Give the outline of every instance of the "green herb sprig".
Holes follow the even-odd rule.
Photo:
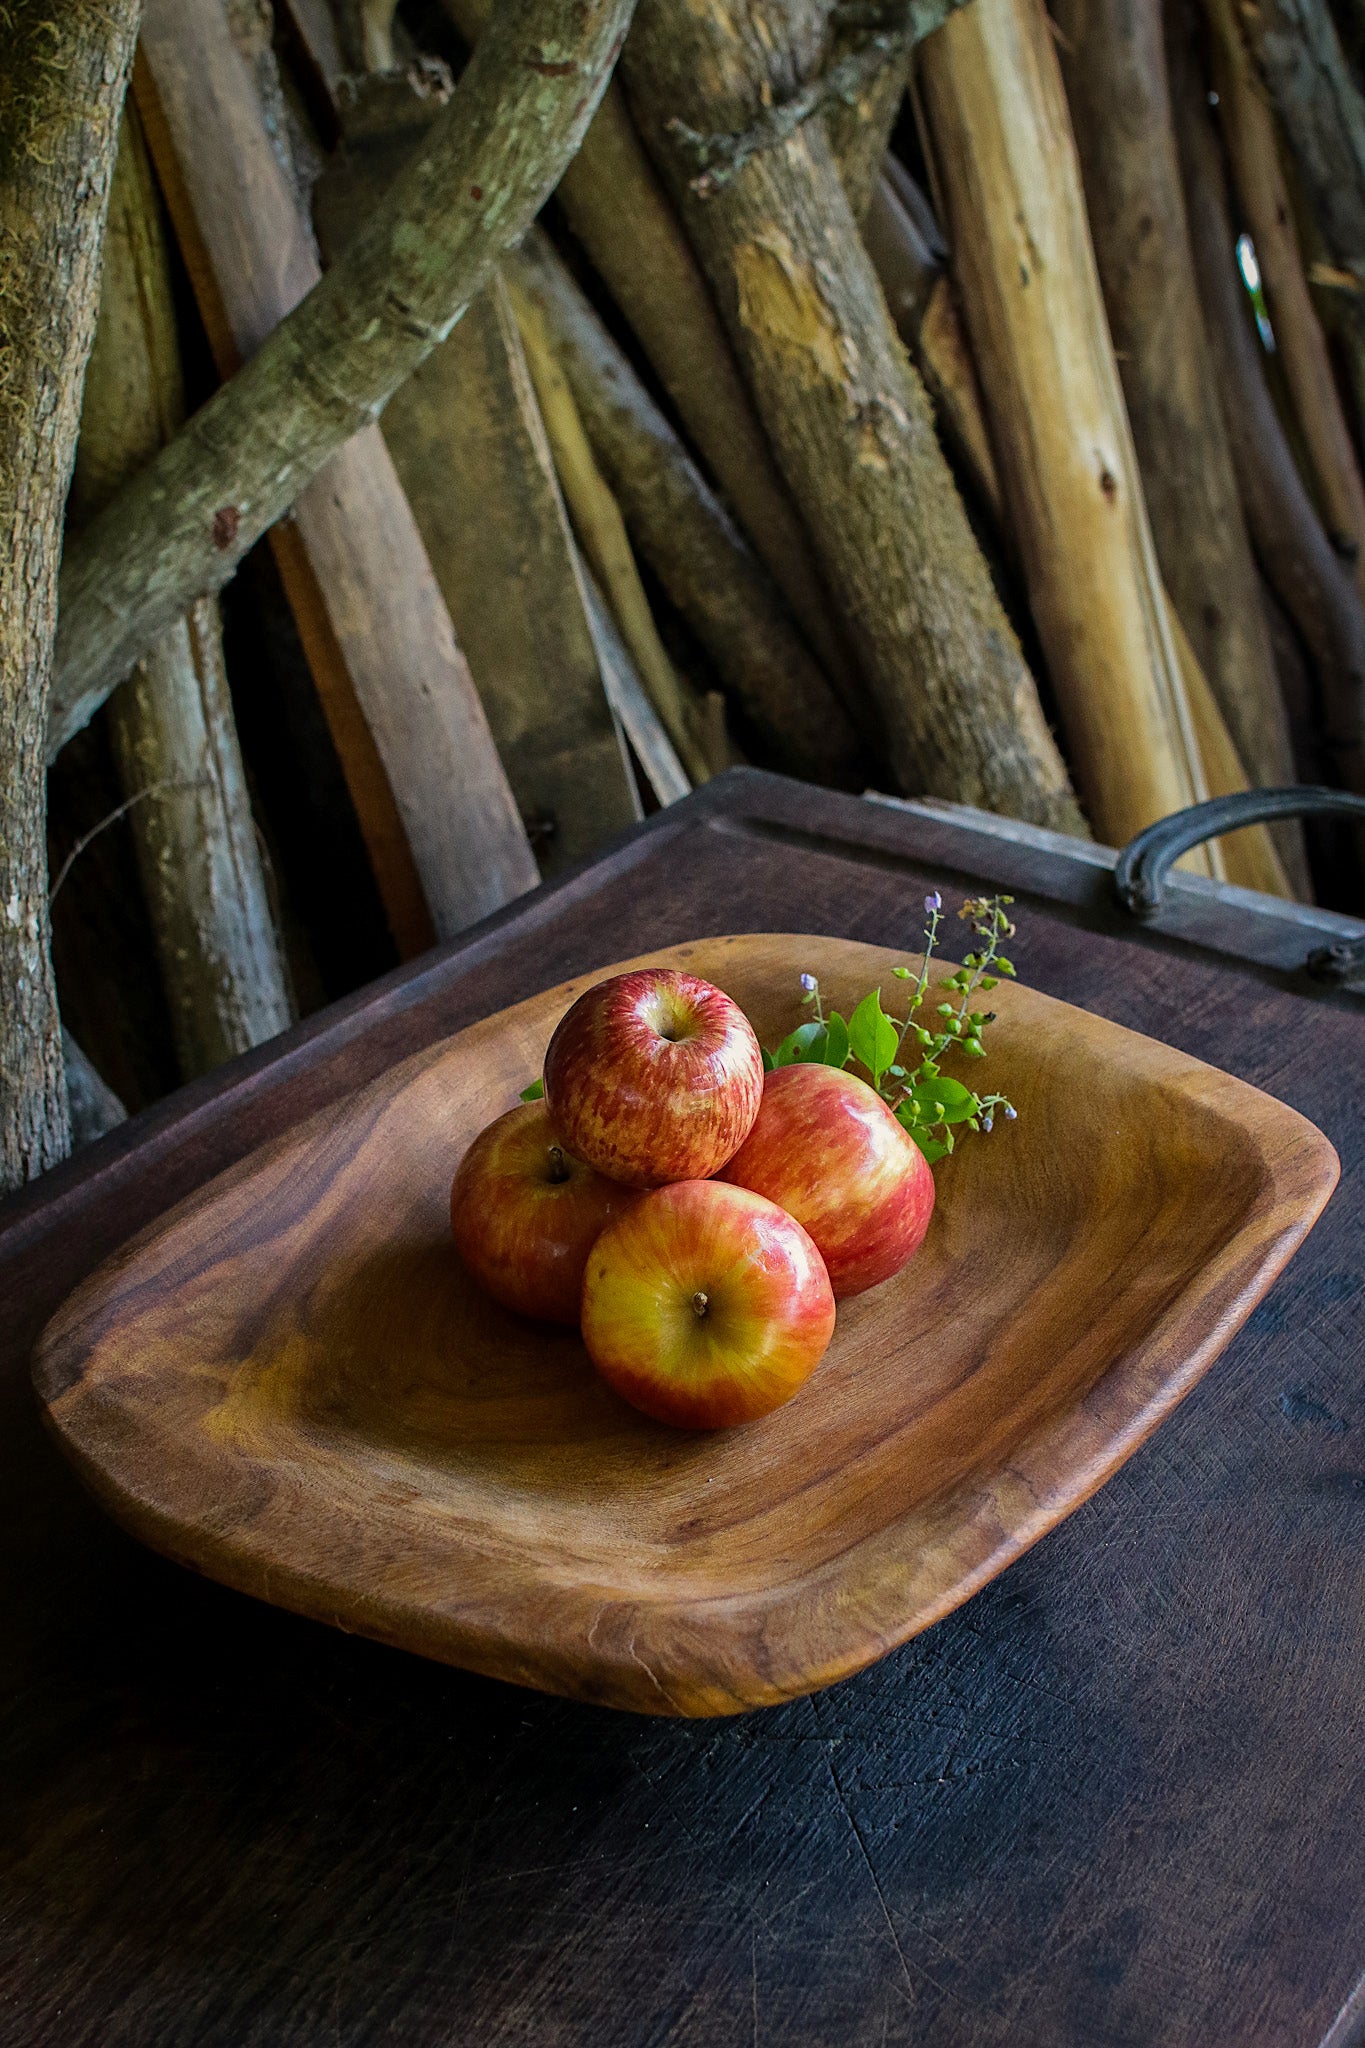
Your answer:
[[[802,1004],[815,1012],[762,1058],[768,1070],[802,1062],[845,1068],[852,1059],[867,1069],[869,1080],[931,1163],[952,1152],[963,1129],[990,1132],[997,1114],[1012,1122],[1018,1113],[1003,1094],[977,1092],[943,1069],[944,1059],[956,1054],[967,1059],[985,1058],[983,1035],[996,1013],[974,1007],[974,999],[1016,975],[1013,964],[999,949],[1016,931],[1007,913],[1014,899],[1008,895],[967,899],[958,913],[980,941],[960,967],[937,983],[943,998],[934,1007],[935,1024],[919,1020],[929,993],[931,965],[943,921],[942,899],[937,891],[926,897],[925,949],[921,968],[897,967],[894,977],[914,984],[903,1020],[883,1009],[880,987],[867,993],[847,1020],[836,1010],[826,1015],[817,977],[801,974]]]

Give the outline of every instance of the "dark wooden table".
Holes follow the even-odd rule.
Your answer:
[[[0,1210],[5,1778],[0,1859],[0,2041],[24,2048],[334,2048],[334,2044],[535,2044],[535,2048],[855,2048],[922,2042],[1028,2048],[1342,2048],[1365,2039],[1365,1239],[1365,1004],[1317,992],[1296,967],[1308,944],[1292,917],[1180,884],[1162,928],[1138,932],[1113,908],[1104,858],[973,819],[819,793],[749,773],[726,777],[625,840],[611,856],[128,1125]],[[39,1429],[26,1377],[31,1341],[68,1288],[134,1229],[249,1147],[428,1040],[565,976],[687,936],[750,929],[825,931],[908,946],[929,886],[1011,888],[1020,902],[1019,969],[1035,985],[1216,1061],[1290,1102],[1329,1131],[1344,1159],[1342,1187],[1287,1275],[1193,1396],[1098,1496],[964,1609],[862,1676],[818,1697],[727,1723],[651,1722],[522,1693],[313,1626],[198,1580],[134,1546],[88,1504]]]

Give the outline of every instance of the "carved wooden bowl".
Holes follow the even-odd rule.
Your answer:
[[[447,1185],[465,1144],[535,1075],[554,1023],[592,976],[542,994],[417,1055],[211,1182],[90,1277],[46,1329],[34,1371],[51,1426],[84,1479],[121,1524],[155,1548],[262,1599],[420,1653],[515,1682],[645,1712],[710,1716],[783,1700],[855,1672],[957,1606],[1094,1491],[1205,1372],[1300,1243],[1336,1183],[1337,1156],[1316,1127],[1261,1092],[1173,1050],[1020,986],[1001,986],[987,1072],[1020,1115],[938,1165],[938,1209],[924,1248],[902,1276],[840,1307],[834,1343],[814,1377],[787,1407],[722,1434],[680,1434],[629,1409],[595,1376],[577,1335],[522,1322],[482,1297],[462,1274],[447,1236]],[[844,1014],[904,956],[836,939],[744,936],[683,946],[630,964],[684,964],[732,993],[769,1044],[798,1021],[796,971],[809,968]]]

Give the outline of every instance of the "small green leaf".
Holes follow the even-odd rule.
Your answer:
[[[772,1054],[767,1048],[760,1048],[764,1073],[770,1072],[774,1070],[776,1063]]]
[[[774,1050],[771,1057],[774,1069],[805,1061],[813,1057],[818,1058],[818,1054],[812,1055],[809,1049],[817,1037],[823,1042],[825,1028],[817,1020],[810,1020],[798,1027],[784,1039]]]
[[[528,1103],[544,1098],[544,1086],[543,1079],[537,1078],[520,1092],[520,1100],[524,1103]]]
[[[824,1052],[824,1064],[841,1069],[846,1065],[850,1050],[850,1032],[848,1022],[837,1011],[831,1013],[828,1021],[826,1042]]]
[[[951,1076],[937,1075],[917,1081],[911,1092],[911,1098],[919,1108],[921,1122],[952,1123],[963,1121],[979,1113],[980,1105],[977,1095]]]
[[[951,1150],[951,1145],[929,1135],[917,1129],[912,1129],[910,1134],[930,1165],[935,1163]]]
[[[850,1047],[853,1053],[870,1071],[874,1087],[878,1086],[884,1072],[894,1058],[899,1041],[899,1034],[895,1025],[883,1012],[878,989],[869,993],[856,1008],[849,1022]]]

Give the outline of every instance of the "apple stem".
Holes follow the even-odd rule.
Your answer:
[[[695,1315],[700,1319],[704,1318],[708,1310],[709,1304],[709,1296],[703,1291],[697,1290],[692,1297],[692,1305]]]
[[[552,1184],[562,1183],[570,1177],[563,1149],[557,1144],[552,1144],[548,1150],[549,1178]]]

